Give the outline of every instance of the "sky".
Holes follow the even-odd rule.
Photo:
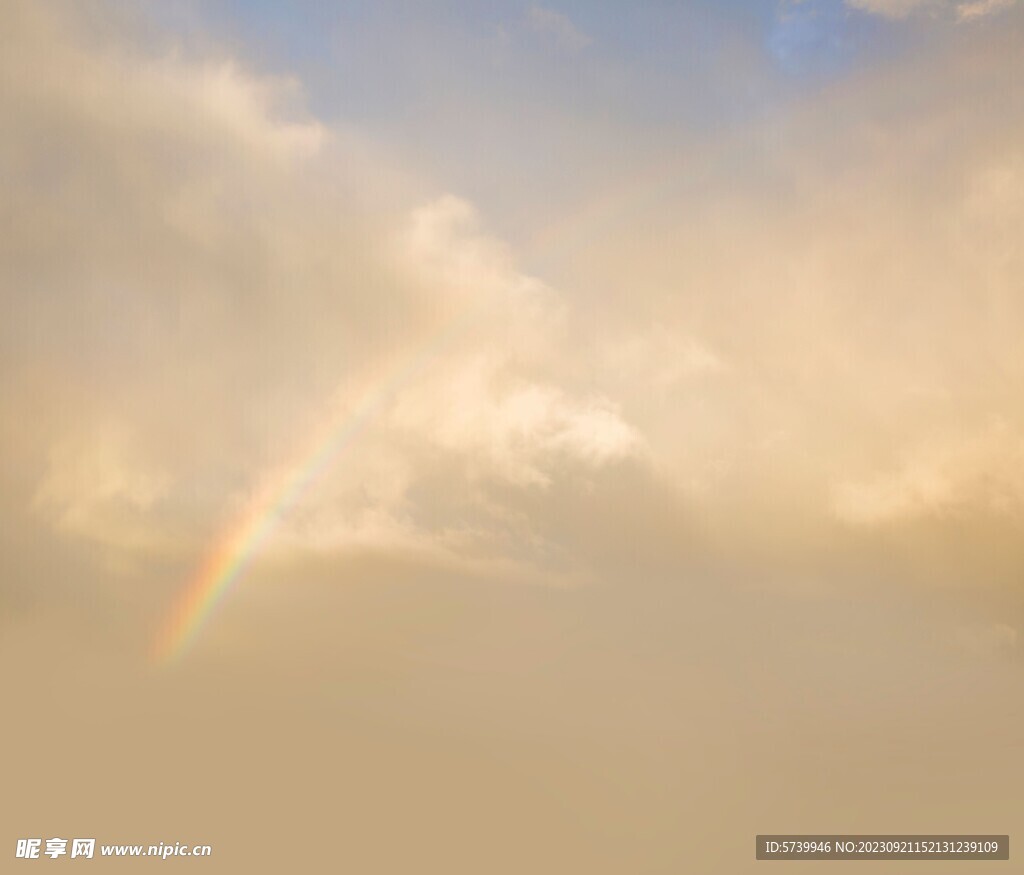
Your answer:
[[[11,858],[18,838],[95,837],[99,843],[210,843],[213,857],[159,864],[215,872],[753,872],[756,833],[1012,833],[1021,819],[1024,591],[1024,288],[1024,4],[1010,0],[760,0],[720,2],[136,2],[11,0],[0,11],[0,683],[5,696],[3,850]],[[93,860],[96,871],[158,864]]]

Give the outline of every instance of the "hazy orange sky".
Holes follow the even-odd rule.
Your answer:
[[[1024,564],[1024,4],[1009,0],[779,0],[607,3],[48,2],[11,1],[0,10],[0,670],[4,696],[3,853],[10,862],[20,837],[95,837],[98,842],[211,844],[210,860],[90,861],[90,868],[231,872],[490,873],[753,873],[755,833],[1010,833],[1022,819]],[[220,600],[175,625],[175,608],[190,587]],[[152,658],[162,630],[187,628],[170,661]],[[957,872],[1010,871],[1011,863],[958,864]],[[901,871],[907,864],[859,863],[874,872]]]

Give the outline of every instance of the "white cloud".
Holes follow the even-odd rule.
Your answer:
[[[451,345],[415,385],[400,393],[393,420],[404,431],[420,434],[449,451],[473,456],[476,465],[489,458],[498,476],[522,484],[545,484],[562,456],[596,466],[632,453],[640,443],[638,433],[621,419],[616,405],[601,397],[575,398],[550,381],[528,376],[539,368],[550,373],[561,342],[560,327],[566,313],[554,293],[538,281],[517,271],[504,247],[477,231],[473,209],[462,200],[447,196],[413,212],[405,247],[406,262],[421,286],[440,298],[437,307],[445,308],[444,300],[453,298],[464,308],[482,300],[487,304],[463,339]]]
[[[622,419],[616,407],[603,398],[575,400],[553,385],[532,383],[504,387],[495,367],[485,361],[466,360],[464,369],[441,380],[432,380],[430,391],[401,398],[395,416],[396,424],[422,434],[444,449],[473,459],[475,467],[486,461],[495,475],[519,485],[547,485],[565,459],[596,467],[635,453],[641,442],[638,433]]]
[[[527,20],[530,27],[538,33],[548,36],[565,49],[573,52],[581,50],[591,44],[592,38],[578,29],[568,17],[563,13],[536,5],[532,5],[528,11]]]
[[[970,21],[1008,9],[1015,4],[1018,0],[972,0],[972,2],[953,2],[953,0],[845,0],[848,6],[869,13],[893,19],[903,19],[915,13],[929,10],[938,11],[953,11],[958,21]]]
[[[965,2],[957,4],[957,15],[960,20],[966,21],[975,19],[1007,9],[1014,5],[1018,0],[974,0],[974,2]]]
[[[904,18],[920,10],[937,7],[944,0],[845,0],[848,6],[869,13],[895,19]]]

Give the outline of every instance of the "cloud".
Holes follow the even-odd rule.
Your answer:
[[[958,20],[969,21],[1008,9],[1016,4],[1017,0],[975,0],[975,2],[969,2],[959,3],[956,8]]]
[[[904,18],[919,11],[940,6],[943,0],[846,0],[846,4],[852,8],[888,18],[897,19]]]
[[[841,483],[835,488],[833,508],[840,519],[855,525],[882,525],[950,515],[968,517],[980,514],[1006,515],[1012,519],[1024,520],[1024,436],[1012,433],[1004,426],[997,424],[977,435],[955,441],[948,440],[916,448],[911,459],[899,471],[867,480]]]
[[[549,483],[549,468],[560,454],[594,466],[631,454],[641,442],[635,430],[621,420],[615,404],[603,398],[574,399],[556,385],[524,376],[542,364],[547,371],[552,351],[558,347],[564,313],[555,294],[540,282],[516,271],[507,252],[495,241],[479,233],[473,208],[458,197],[447,196],[414,211],[405,251],[410,267],[426,286],[468,302],[491,299],[480,334],[445,351],[444,357],[412,389],[399,393],[393,419],[403,430],[428,437],[434,444],[475,459],[477,465],[489,458],[504,477],[520,483]],[[494,320],[500,320],[500,343],[493,343]]]
[[[1015,5],[1018,0],[973,0],[973,2],[952,2],[952,0],[846,0],[847,6],[869,13],[892,19],[902,19],[919,12],[930,11],[943,12],[954,11],[958,21],[970,21],[1006,10]]]
[[[636,431],[623,421],[615,405],[602,398],[576,402],[551,385],[528,383],[499,390],[493,386],[494,372],[484,361],[478,369],[468,368],[460,378],[447,381],[440,394],[401,400],[394,418],[399,425],[427,434],[438,445],[452,452],[472,453],[477,460],[490,460],[499,476],[521,485],[547,485],[559,455],[594,466],[631,455],[640,442]]]
[[[37,511],[51,517],[62,531],[116,548],[135,544],[120,545],[116,539],[133,531],[132,521],[146,514],[167,492],[169,481],[166,473],[154,468],[137,458],[126,436],[116,427],[105,429],[101,427],[91,434],[64,436],[50,448],[46,472],[32,500]]]
[[[527,21],[530,27],[537,33],[550,38],[563,49],[572,52],[580,51],[592,43],[592,38],[579,30],[566,14],[534,4],[530,7],[527,13]]]
[[[607,345],[606,354],[609,368],[633,381],[644,384],[663,392],[668,392],[686,381],[713,376],[726,371],[728,366],[716,352],[698,339],[667,330],[664,326],[656,325]]]

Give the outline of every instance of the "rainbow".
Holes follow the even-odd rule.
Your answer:
[[[217,542],[172,606],[152,642],[149,655],[153,663],[164,666],[177,662],[190,648],[217,608],[225,599],[283,518],[359,432],[381,412],[401,389],[419,374],[433,357],[468,326],[481,309],[481,305],[472,308],[431,338],[352,409],[342,411],[317,430],[314,435],[279,473],[260,488],[234,523]]]

